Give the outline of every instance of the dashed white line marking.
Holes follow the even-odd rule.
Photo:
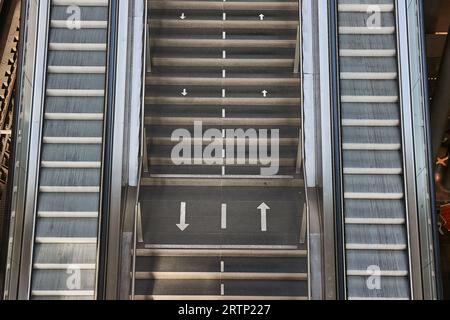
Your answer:
[[[226,90],[224,89],[222,89],[222,98],[225,98],[226,96]]]
[[[226,71],[224,68],[222,71],[222,77],[225,78],[226,78]]]
[[[223,13],[223,19],[225,22],[226,18],[226,13]]]
[[[225,293],[225,288],[224,284],[221,284],[221,289],[220,287],[221,293],[221,295],[224,295]]]
[[[221,261],[220,264],[220,271],[223,272],[224,272],[224,261]]]
[[[225,203],[221,205],[221,229],[225,229],[227,228],[226,213],[227,209],[227,205]],[[223,263],[222,261],[221,264]]]
[[[226,116],[226,114],[225,109],[222,109],[222,117],[225,118]]]
[[[226,33],[224,30],[222,33],[222,38],[225,39],[226,39]]]
[[[222,54],[222,58],[225,59],[226,59],[226,50],[223,50]]]

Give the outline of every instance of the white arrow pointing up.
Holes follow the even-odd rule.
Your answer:
[[[181,202],[180,207],[180,223],[175,225],[182,231],[184,231],[189,225],[190,224],[186,224],[186,204],[185,202]]]
[[[186,17],[184,13],[182,13],[180,17],[183,21]]]
[[[180,93],[184,96],[186,96],[188,94],[186,89],[184,88],[182,92]]]
[[[263,97],[266,97],[268,92],[267,90],[264,90],[262,91]]]
[[[261,21],[265,19],[263,18],[266,17],[262,14],[259,15]]]
[[[266,232],[267,230],[267,210],[270,210],[270,207],[266,204],[263,202],[262,204],[257,207],[257,209],[261,211],[261,231]]]

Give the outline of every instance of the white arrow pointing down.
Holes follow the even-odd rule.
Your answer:
[[[185,202],[181,202],[180,207],[180,223],[175,225],[182,231],[184,231],[189,225],[190,224],[186,224],[186,204]]]
[[[267,230],[267,210],[270,210],[270,207],[266,204],[264,202],[259,206],[256,208],[261,211],[261,230],[262,232],[266,232]]]

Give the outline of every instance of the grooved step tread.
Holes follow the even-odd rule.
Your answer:
[[[149,19],[149,27],[152,28],[215,28],[220,29],[224,28],[247,29],[296,29],[298,26],[298,21],[283,21],[257,20],[253,21],[245,20],[194,20],[156,19]]]
[[[253,187],[303,187],[304,184],[303,179],[269,179],[262,177],[244,178],[246,177],[238,178],[229,178],[225,177],[221,178],[204,178],[200,176],[196,178],[157,178],[145,177],[141,179],[141,185],[145,186],[203,186],[218,187],[223,186],[234,187],[246,187],[244,186]]]
[[[145,97],[145,103],[148,104],[180,105],[191,105],[197,107],[204,105],[220,105],[224,106],[229,105],[229,106],[236,105],[243,105],[245,108],[245,105],[275,105],[300,106],[300,98],[239,98],[231,98],[229,97],[225,98],[203,97],[164,97],[160,96],[152,97]]]
[[[270,47],[287,48],[295,48],[296,44],[296,40],[270,39],[198,39],[194,38],[190,39],[178,38],[152,38],[150,42],[152,46],[165,47],[224,47],[229,48],[234,47],[249,48],[266,48]]]
[[[185,256],[199,257],[208,256],[235,257],[307,257],[307,250],[282,250],[252,249],[241,250],[237,249],[137,249],[135,254],[139,257],[149,257],[176,256],[174,257]]]
[[[298,1],[274,2],[262,2],[260,1],[256,2],[238,1],[240,2],[229,1],[223,2],[225,1],[152,1],[148,1],[148,9],[177,9],[210,10],[225,10],[223,11],[232,10],[294,10],[298,9]]]
[[[198,77],[162,76],[148,76],[146,79],[146,83],[150,85],[188,85],[211,86],[282,86],[300,86],[300,80],[298,77],[286,78],[243,78],[229,78]]]

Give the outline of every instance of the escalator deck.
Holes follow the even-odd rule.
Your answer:
[[[400,102],[399,93],[395,0],[356,1],[352,0],[339,0],[339,14],[338,19],[339,37],[340,92],[343,171],[345,259],[346,294],[348,299],[407,299],[411,297],[407,227],[404,184]],[[379,19],[371,20],[374,12],[379,15]],[[378,20],[382,25],[371,25]]]
[[[40,170],[33,258],[30,297],[34,299],[93,299],[95,295],[97,252],[98,215],[99,209],[102,150],[103,122],[108,17],[109,12],[108,1],[99,2],[73,1],[69,4],[65,1],[51,1],[49,28],[44,116],[42,132]],[[79,9],[81,21],[68,19],[69,13],[75,13]]]

